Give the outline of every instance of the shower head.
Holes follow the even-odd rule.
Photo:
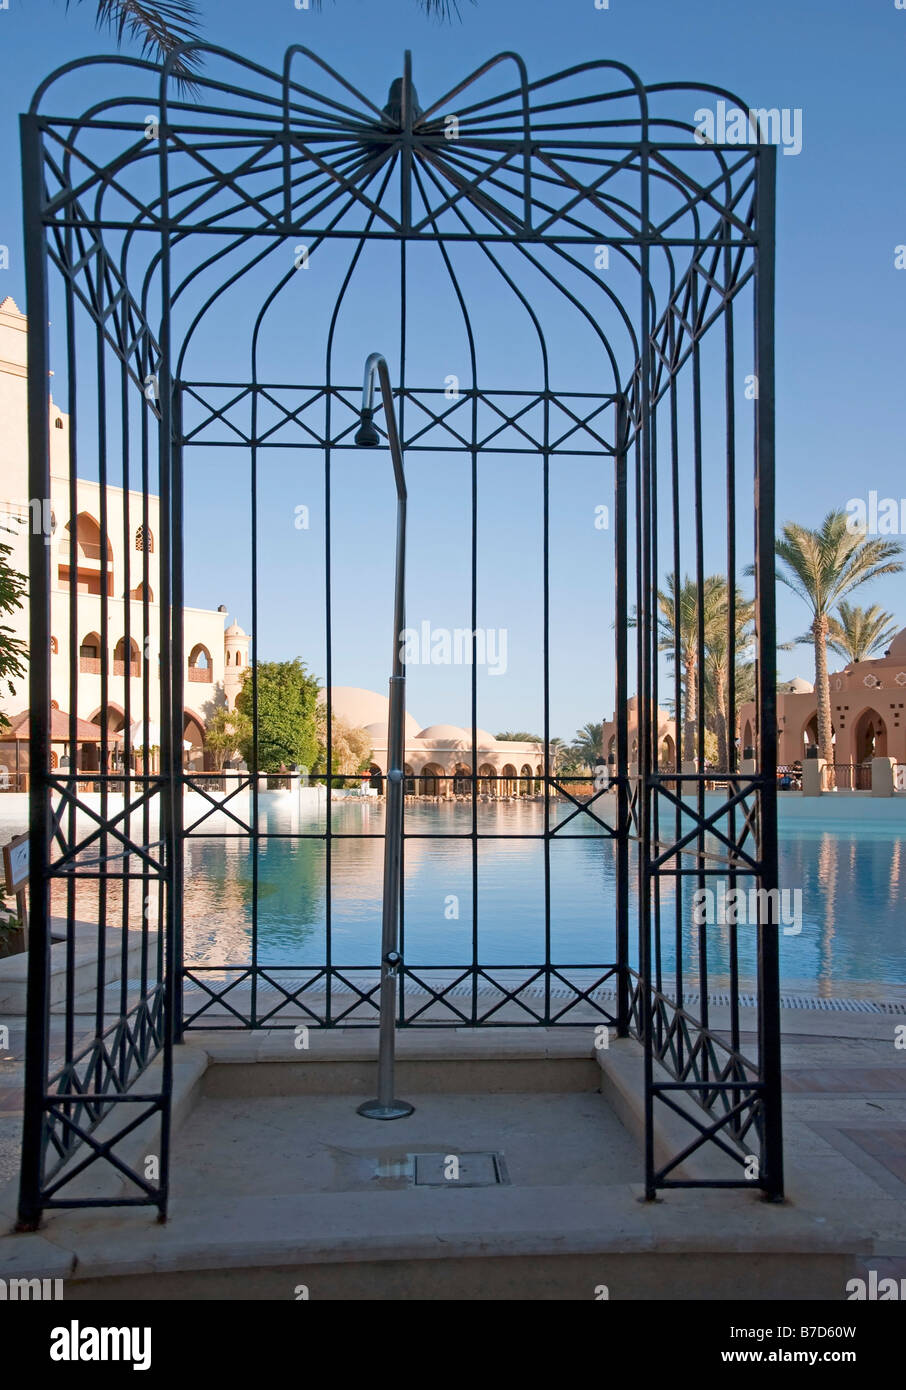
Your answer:
[[[370,408],[363,406],[361,412],[361,422],[354,438],[355,445],[361,447],[378,447],[380,443],[380,437],[378,431],[373,422],[373,413]]]

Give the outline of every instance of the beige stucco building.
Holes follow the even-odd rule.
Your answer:
[[[663,769],[676,770],[676,734],[674,720],[666,711],[658,706],[657,713],[658,745],[658,765]],[[631,696],[627,701],[627,734],[630,766],[638,761],[638,696]],[[603,721],[601,751],[605,761],[616,760],[617,744],[616,712],[611,719]]]
[[[472,758],[472,732],[462,727],[449,724],[435,724],[424,728],[408,711],[405,718],[405,769],[407,794],[446,797],[471,794]],[[543,744],[533,742],[499,741],[485,730],[478,729],[476,735],[476,760],[479,795],[497,796],[540,795],[544,760]],[[364,728],[372,743],[371,781],[379,788],[388,770],[387,745],[389,699],[379,693],[354,687],[333,687],[331,694],[333,715],[352,727]]]
[[[848,665],[829,674],[835,765],[865,766],[874,757],[889,758],[906,765],[906,627],[895,636],[884,656]],[[808,746],[817,744],[817,703],[813,685],[801,678],[777,685],[778,763],[789,766],[805,757]],[[755,711],[752,703],[741,706],[739,723],[742,748],[754,745]]]
[[[160,499],[106,484],[78,476],[76,514],[72,515],[70,480],[70,420],[50,397],[50,499],[29,499],[27,473],[27,320],[10,297],[0,302],[0,516],[15,568],[27,574],[29,531],[41,527],[49,550],[51,581],[51,698],[56,709],[84,723],[101,728],[103,683],[106,679],[107,731],[115,765],[117,741],[128,719],[133,747],[155,745],[161,710],[159,672],[161,617],[159,585]],[[185,607],[184,616],[183,727],[187,767],[203,767],[204,728],[217,705],[233,706],[248,660],[250,638],[235,621],[224,631],[226,611]],[[64,719],[57,719],[53,747],[54,765],[75,751],[79,768],[98,769],[99,743],[83,738],[76,751],[68,749]],[[28,707],[26,680],[17,682],[14,695],[3,692],[2,709],[10,720]],[[9,740],[0,743],[0,761],[12,772],[25,753]],[[6,620],[17,636],[28,641],[28,604]],[[122,474],[121,464],[113,455],[108,460],[111,478]],[[70,633],[72,591],[77,593],[75,634]],[[144,676],[148,676],[147,709],[143,706]],[[74,532],[76,558],[73,566],[71,540]],[[107,639],[103,640],[105,608]]]

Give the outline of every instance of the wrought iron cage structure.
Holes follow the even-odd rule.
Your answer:
[[[325,886],[320,960],[271,962],[258,932],[259,854],[273,837],[256,768],[223,771],[220,789],[184,763],[186,485],[198,460],[214,457],[244,471],[253,635],[259,628],[259,580],[269,555],[257,508],[272,448],[323,472],[326,769],[332,769],[332,475],[354,447],[360,363],[376,347],[392,361],[404,456],[465,460],[470,516],[471,747],[461,753],[474,909],[465,959],[407,962],[404,916],[398,1026],[600,1026],[639,1041],[644,1059],[647,1191],[695,1183],[675,1170],[702,1148],[727,1164],[710,1185],[756,1186],[781,1197],[778,931],[768,900],[777,883],[773,460],[773,291],[775,152],[752,116],[745,144],[717,147],[700,134],[701,113],[733,94],[690,84],[648,86],[619,62],[591,62],[533,81],[517,54],[498,55],[422,110],[408,59],[381,108],[306,48],[290,48],[280,75],[218,48],[202,47],[202,73],[189,91],[156,65],[119,57],[73,63],[46,81],[22,123],[28,297],[30,498],[52,496],[51,473],[64,474],[68,525],[31,535],[31,945],[20,1223],[30,1228],[47,1208],[95,1203],[167,1207],[173,1050],[188,1029],[375,1026],[378,960],[338,961],[331,924],[332,857],[343,839],[328,789],[321,821],[291,837],[317,843]],[[537,484],[541,542],[525,558],[544,595],[538,649],[544,723],[536,840],[543,862],[544,945],[539,959],[488,965],[478,924],[482,819],[478,757],[479,502],[483,467],[517,458]],[[559,774],[550,742],[550,509],[564,458],[600,463],[612,509],[612,556],[599,581],[611,607],[596,638],[612,646],[615,737],[594,780]],[[574,834],[592,835],[613,864],[615,905],[596,960],[559,960],[551,932],[555,845]],[[251,925],[200,952],[187,935],[186,894],[194,843],[215,837],[251,848]],[[467,370],[455,389],[412,371],[412,306],[437,295],[436,334],[462,333]],[[748,925],[692,922],[688,895],[718,882],[760,890]],[[100,726],[96,754],[55,765],[50,708],[63,691],[72,751],[84,718]],[[489,369],[481,309],[507,304],[525,325]],[[160,1124],[160,1171],[149,1177],[117,1150],[148,1119]],[[337,349],[353,295],[380,302],[372,338]],[[689,1142],[657,1160],[653,1135],[659,1106],[686,1121]],[[739,685],[754,677],[759,721],[748,749],[734,738]],[[719,750],[690,670],[708,644]],[[291,305],[299,363],[267,345],[273,315]],[[62,380],[68,431],[59,457],[47,385],[52,366]],[[572,331],[586,335],[584,390],[557,359]],[[51,637],[64,612],[70,636],[68,672],[52,670]],[[525,339],[536,365],[508,382],[495,375]],[[49,993],[51,949],[66,953],[65,997],[58,1006]],[[123,1178],[120,1198],[98,1195],[92,1176],[107,1164]],[[60,115],[89,80],[98,95],[82,116]],[[79,957],[88,932],[98,963],[87,987]],[[663,745],[660,700],[673,704],[675,740]],[[93,710],[79,706],[84,673],[98,677]],[[707,600],[723,584],[716,639]],[[746,978],[758,1008],[746,1017],[739,983]],[[439,833],[406,830],[407,850]],[[124,561],[114,565],[110,536],[122,537]],[[107,984],[105,960],[119,959],[118,981]],[[89,607],[97,645],[81,640]],[[738,587],[751,566],[754,598]]]

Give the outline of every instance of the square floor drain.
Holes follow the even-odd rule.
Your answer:
[[[475,1187],[508,1184],[509,1179],[503,1154],[491,1151],[459,1153],[426,1153],[414,1154],[414,1185],[444,1187]]]

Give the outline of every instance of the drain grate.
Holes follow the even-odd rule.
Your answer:
[[[477,1151],[462,1153],[418,1153],[413,1155],[415,1185],[422,1186],[455,1188],[460,1187],[483,1187],[510,1183],[503,1154],[495,1151]]]

